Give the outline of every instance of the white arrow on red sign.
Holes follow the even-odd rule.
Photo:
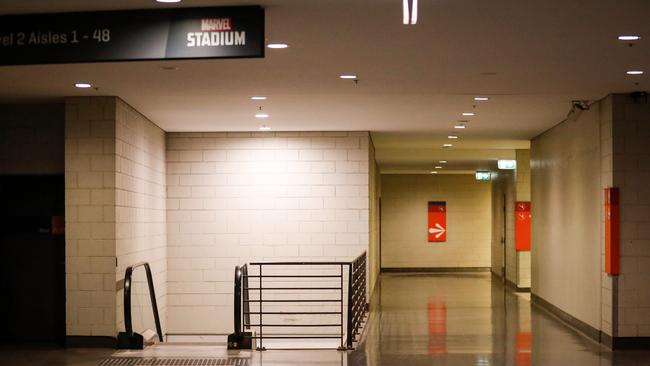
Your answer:
[[[435,227],[431,228],[429,228],[429,233],[432,234],[436,234],[435,236],[436,238],[440,238],[446,231],[446,230],[443,226],[436,222]]]

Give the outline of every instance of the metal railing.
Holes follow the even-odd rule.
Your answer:
[[[120,332],[118,336],[118,348],[135,349],[141,349],[144,347],[143,336],[133,331],[132,320],[131,298],[132,280],[133,271],[140,267],[144,267],[146,274],[150,297],[157,334],[160,342],[163,342],[163,337],[157,304],[152,274],[149,263],[145,262],[141,262],[126,268],[124,279],[124,292],[123,296],[124,310],[124,316],[125,332]]]
[[[353,344],[366,315],[366,252],[351,262],[254,262],[247,265],[237,266],[235,270],[234,318],[235,334],[240,337],[247,329],[257,328],[257,334],[246,333],[243,337],[259,340],[257,350],[265,350],[264,339],[340,339],[339,350],[353,349]],[[337,333],[314,334],[301,332],[292,333],[266,333],[265,328],[337,329]],[[295,323],[291,322],[265,322],[265,316],[298,316],[315,317],[317,321]],[[335,317],[337,321],[321,322],[322,317]],[[317,297],[318,291],[328,293],[329,297]],[[317,282],[312,286],[305,286],[304,281]],[[249,274],[249,266],[256,269],[255,274]],[[298,282],[299,286],[286,285],[287,280],[291,284]],[[253,281],[254,287],[249,287],[249,281]],[[304,310],[305,306],[317,310]],[[257,322],[252,324],[251,315]],[[284,284],[272,286],[279,281]],[[286,309],[295,305],[297,309]],[[250,311],[253,304],[256,311]],[[281,305],[281,310],[274,309]],[[314,273],[318,269],[322,273]],[[347,272],[347,287],[345,285]],[[269,305],[275,308],[269,310]],[[338,296],[332,298],[333,293]],[[325,286],[321,284],[328,281]]]

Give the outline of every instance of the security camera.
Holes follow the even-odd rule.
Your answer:
[[[573,100],[572,103],[574,109],[578,109],[582,111],[589,110],[590,107],[589,102],[590,101],[584,100]]]

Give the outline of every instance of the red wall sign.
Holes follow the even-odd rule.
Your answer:
[[[531,245],[531,202],[517,201],[515,204],[515,249],[518,251],[530,251]]]
[[[605,268],[607,273],[613,275],[618,275],[620,272],[620,247],[619,222],[620,217],[619,196],[619,192],[618,188],[605,188],[605,253]]]
[[[446,202],[442,201],[434,201],[432,202],[428,202],[428,242],[446,242]]]

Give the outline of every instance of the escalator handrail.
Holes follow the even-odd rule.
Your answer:
[[[129,337],[133,335],[131,304],[131,287],[133,271],[139,267],[144,267],[146,272],[147,279],[155,323],[157,332],[160,342],[163,342],[163,336],[159,316],[152,274],[149,263],[145,262],[139,262],[126,268],[124,279],[124,311],[125,331]]]

